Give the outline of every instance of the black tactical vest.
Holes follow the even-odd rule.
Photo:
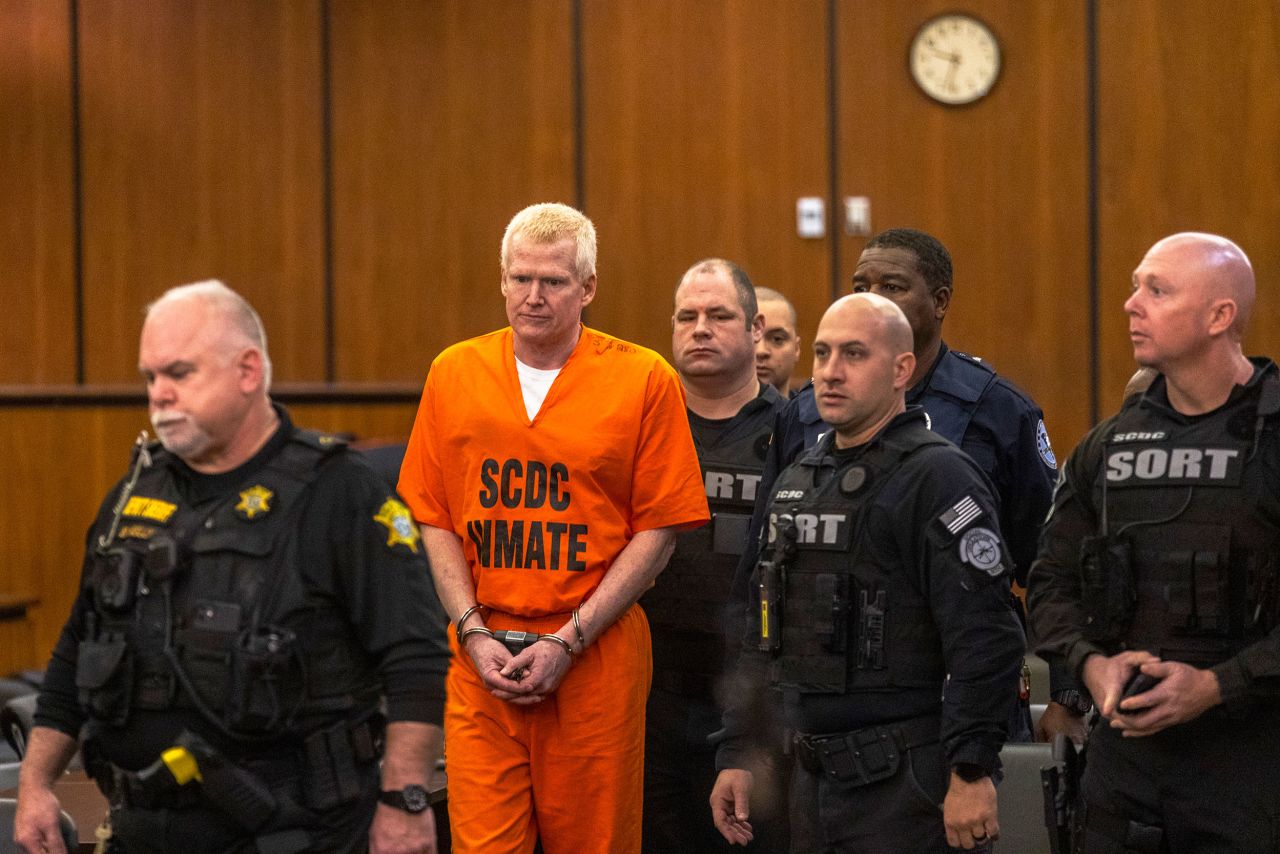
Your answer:
[[[773,422],[773,407],[760,406],[752,417],[730,427],[711,448],[697,447],[711,518],[710,524],[678,534],[674,552],[667,566],[641,601],[650,622],[660,630],[694,632],[719,636],[723,633],[722,614],[729,601],[731,581],[747,540],[749,524]]]
[[[115,537],[96,548],[87,582],[93,599],[79,651],[77,681],[82,701],[92,717],[123,726],[131,709],[195,708],[228,736],[279,734],[302,714],[339,712],[354,705],[358,667],[339,620],[294,619],[308,608],[299,563],[299,514],[305,505],[303,498],[324,460],[344,447],[330,436],[295,429],[282,449],[267,464],[247,477],[228,498],[211,500],[194,507],[184,505],[175,478],[172,456],[155,444],[148,450],[154,462],[143,468],[120,513]]]
[[[1205,667],[1221,662],[1268,633],[1276,621],[1276,557],[1280,542],[1276,472],[1262,463],[1259,443],[1276,441],[1274,410],[1280,406],[1280,380],[1269,374],[1249,393],[1217,412],[1189,423],[1160,406],[1134,398],[1121,412],[1103,443],[1103,461],[1092,493],[1101,524],[1093,561],[1082,560],[1085,610],[1096,641],[1116,647],[1146,649],[1161,657]]]
[[[868,545],[872,533],[864,523],[877,496],[906,459],[924,447],[946,443],[928,429],[920,419],[892,428],[854,460],[837,460],[830,452],[834,442],[830,436],[782,473],[775,483],[763,559],[781,561],[783,580],[781,646],[771,664],[771,682],[782,689],[808,693],[850,694],[865,691],[943,685],[945,669],[940,638],[926,598],[902,568],[878,564]]]

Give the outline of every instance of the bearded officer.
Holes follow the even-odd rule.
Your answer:
[[[674,554],[641,602],[652,627],[654,674],[646,711],[644,852],[715,851],[729,846],[705,820],[707,802],[715,777],[715,748],[708,738],[720,728],[721,710],[715,695],[716,683],[726,664],[726,613],[731,579],[742,549],[774,417],[784,401],[775,388],[757,378],[753,351],[764,327],[751,280],[738,265],[720,258],[698,262],[686,272],[676,290],[672,340],[673,363],[684,389],[689,420],[712,514],[710,526],[678,534]],[[779,813],[780,797],[764,807]],[[780,833],[776,819],[769,830]],[[763,790],[778,793],[779,784]]]
[[[1043,651],[1063,656],[1087,687],[1104,717],[1089,737],[1084,782],[1083,852],[1274,851],[1280,756],[1280,637],[1277,633],[1277,555],[1280,551],[1280,382],[1271,359],[1244,356],[1241,344],[1256,297],[1253,271],[1244,251],[1224,237],[1183,232],[1156,242],[1133,273],[1133,291],[1124,305],[1136,363],[1157,373],[1082,441],[1064,467],[1028,590],[1032,624]]]
[[[999,832],[994,782],[1013,694],[1003,689],[1015,678],[1025,640],[1008,595],[1012,563],[1002,540],[990,482],[970,458],[927,428],[922,409],[905,406],[904,394],[915,368],[911,327],[900,308],[877,295],[857,294],[837,300],[823,317],[814,344],[814,386],[820,413],[834,429],[778,477],[770,495],[768,538],[754,581],[759,596],[742,662],[748,684],[767,681],[783,692],[786,723],[796,734],[790,813],[792,851],[931,851],[984,845]],[[713,820],[728,841],[744,844],[752,838],[749,799],[755,780],[741,760],[752,741],[739,700],[726,713],[727,738],[717,758],[721,770],[712,797]]]
[[[15,839],[29,852],[62,852],[54,784],[77,748],[77,736],[86,720],[85,765],[111,802],[115,849],[134,854],[149,852],[333,851],[435,852],[435,829],[424,786],[440,751],[447,647],[421,541],[408,510],[364,461],[333,437],[294,428],[287,411],[269,400],[270,362],[261,322],[249,303],[218,281],[173,288],[147,309],[138,358],[159,443],[138,442],[131,473],[108,494],[89,533],[80,592],[49,663],[20,780]],[[380,702],[386,702],[385,754],[378,770],[383,732]]]

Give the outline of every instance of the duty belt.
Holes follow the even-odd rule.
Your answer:
[[[181,809],[205,804],[203,793],[195,786],[174,786],[172,782],[153,776],[141,776],[104,761],[104,767],[96,779],[101,783],[110,804],[114,807],[125,807],[150,810],[159,809]]]
[[[798,763],[809,772],[857,787],[868,785],[891,777],[897,772],[902,754],[912,748],[940,741],[941,719],[936,714],[894,723],[860,729],[845,733],[819,735],[798,733],[794,737],[795,756]]]

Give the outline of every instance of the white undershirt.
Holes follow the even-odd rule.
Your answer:
[[[560,371],[560,368],[547,370],[539,369],[526,365],[517,358],[516,361],[527,417],[532,421],[541,407],[550,388]]]

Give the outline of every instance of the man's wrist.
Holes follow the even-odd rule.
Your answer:
[[[1075,715],[1082,716],[1090,711],[1093,707],[1093,703],[1087,695],[1076,689],[1066,689],[1051,692],[1050,697],[1051,701],[1062,706]]]
[[[977,782],[985,777],[991,776],[990,771],[980,765],[962,762],[956,763],[952,766],[953,773],[963,781],[969,783]]]

